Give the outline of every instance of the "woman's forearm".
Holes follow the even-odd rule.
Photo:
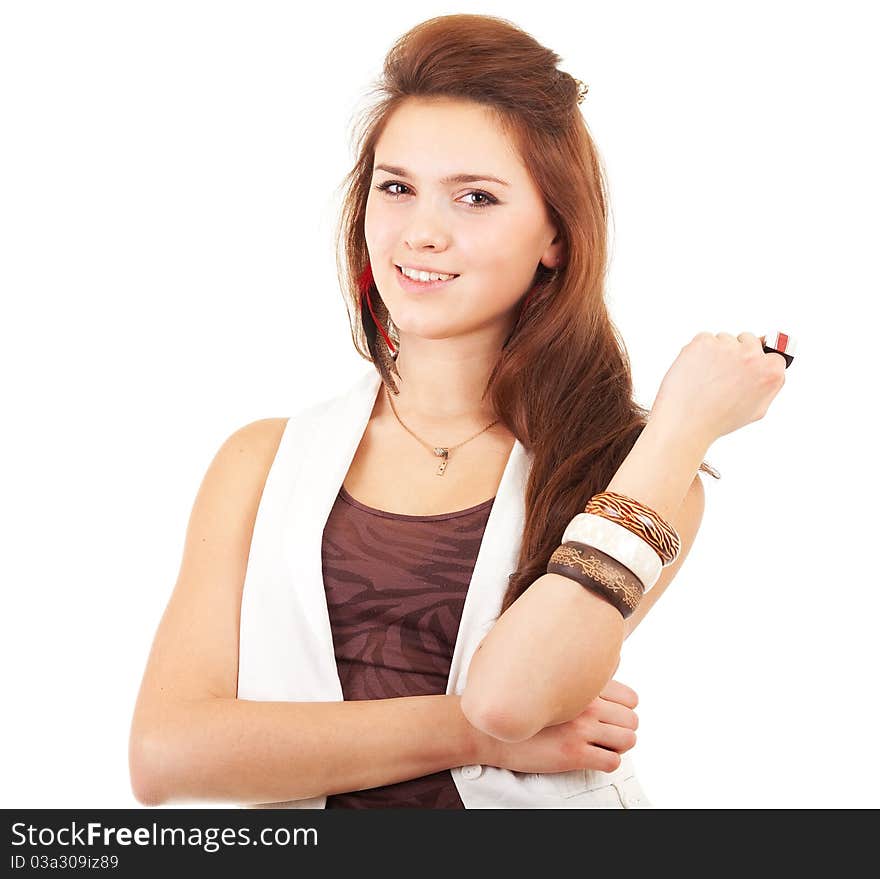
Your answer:
[[[143,741],[132,741],[130,753],[132,784],[138,800],[146,805],[200,801],[226,802],[242,805],[279,802],[376,787],[426,775],[452,767],[489,761],[498,743],[471,726],[462,713],[458,695],[429,695],[373,700],[322,702],[272,702],[217,698],[168,707]]]
[[[522,741],[546,726],[571,720],[596,698],[617,668],[626,627],[623,617],[611,604],[570,578],[552,572],[539,577],[496,622],[472,660],[461,704],[466,716],[478,728],[505,741]],[[606,489],[644,502],[668,521],[681,506],[710,444],[706,439],[669,421],[649,421]]]
[[[687,493],[711,444],[710,440],[701,433],[689,430],[686,424],[679,424],[661,417],[649,421],[606,489],[632,498],[646,505],[667,521],[680,508]]]

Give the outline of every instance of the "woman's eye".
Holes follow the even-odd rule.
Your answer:
[[[493,198],[486,193],[477,191],[467,193],[465,197],[471,196],[480,197],[487,200],[483,202],[478,204],[473,204],[470,206],[477,207],[482,207],[492,203],[489,199]]]
[[[471,196],[478,197],[486,200],[478,203],[470,203],[466,206],[476,209],[487,207],[498,203],[494,197],[488,193],[480,191],[471,191],[464,196],[465,198]],[[408,189],[407,185],[394,181],[386,181],[386,182],[376,186],[375,189],[386,194],[392,198],[398,198],[405,193],[391,191],[391,187],[401,187],[404,189]]]
[[[386,192],[390,195],[395,196],[401,195],[398,193],[390,192],[390,187],[395,186],[401,186],[404,188],[406,188],[404,184],[397,183],[393,182],[386,182],[386,183],[376,186],[376,190]]]

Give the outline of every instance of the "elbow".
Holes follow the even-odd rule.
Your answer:
[[[148,807],[154,807],[164,804],[166,798],[162,792],[163,788],[160,778],[159,768],[162,764],[158,745],[145,739],[132,736],[129,746],[129,766],[131,789],[136,800],[142,805]]]
[[[473,698],[466,688],[461,698],[461,710],[471,726],[494,739],[508,743],[517,743],[529,739],[542,729],[542,726],[532,723],[522,710],[518,710],[511,706],[499,705],[490,705]]]
[[[508,743],[518,743],[528,740],[545,728],[572,720],[584,711],[585,707],[597,699],[619,667],[621,638],[619,642],[609,642],[608,649],[600,656],[593,656],[586,673],[582,671],[564,680],[562,675],[555,688],[520,687],[518,702],[498,695],[511,690],[497,683],[489,688],[466,687],[461,697],[460,709],[472,727],[497,740]]]

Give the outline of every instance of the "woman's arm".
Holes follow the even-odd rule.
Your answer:
[[[237,430],[221,446],[204,477],[192,509],[178,579],[156,633],[136,703],[129,739],[130,783],[137,799],[144,804],[199,800],[228,800],[239,804],[275,802],[371,787],[429,774],[440,769],[484,761],[481,745],[498,745],[470,727],[460,710],[460,697],[443,695],[343,702],[268,702],[237,699],[240,611],[248,557],[259,502],[287,420],[265,418]]]
[[[553,573],[540,576],[497,621],[472,658],[461,706],[467,719],[477,728],[505,742],[524,741],[546,726],[571,720],[599,695],[619,664],[621,643],[658,599],[680,567],[691,548],[702,517],[704,502],[703,486],[697,472],[711,442],[677,424],[662,419],[650,420],[606,489],[634,498],[649,506],[674,527],[681,538],[681,550],[676,562],[666,568],[632,616],[625,620],[611,604],[568,577]]]
[[[472,727],[461,712],[459,696],[430,695],[376,700],[329,702],[271,702],[218,698],[168,704],[142,737],[132,738],[130,756],[132,789],[138,801],[148,806],[199,801],[230,802],[238,805],[272,803],[376,787],[426,775],[456,766],[489,761],[499,744]]]

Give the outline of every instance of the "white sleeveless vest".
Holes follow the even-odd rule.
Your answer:
[[[264,487],[256,517],[243,590],[240,625],[238,699],[260,701],[343,701],[343,694],[337,668],[322,571],[322,540],[324,527],[366,427],[382,382],[377,370],[373,366],[346,391],[314,405],[289,418]],[[445,693],[462,694],[471,657],[499,614],[509,575],[515,569],[524,522],[524,498],[531,457],[516,439],[501,479],[466,595]],[[479,765],[450,768],[465,808],[626,808],[650,806],[635,777],[628,752],[612,773],[584,770],[537,774]],[[249,806],[244,808],[325,808],[326,795],[311,798]]]

